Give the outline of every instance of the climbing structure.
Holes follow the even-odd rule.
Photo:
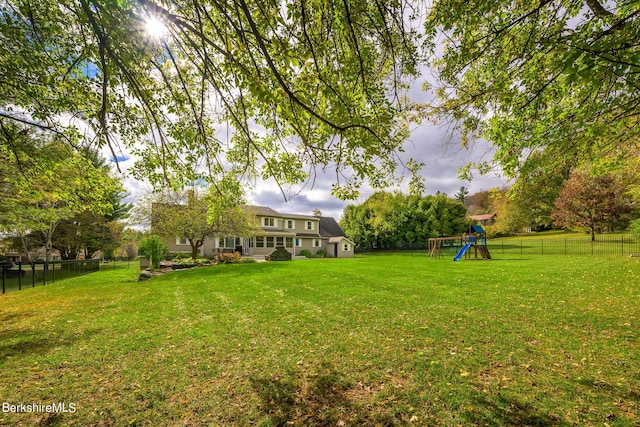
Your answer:
[[[471,225],[467,231],[463,236],[433,238],[429,239],[428,244],[430,258],[439,258],[443,257],[443,251],[458,252],[452,260],[457,261],[466,256],[466,259],[492,259],[487,246],[486,237],[486,233],[482,227],[478,225]]]

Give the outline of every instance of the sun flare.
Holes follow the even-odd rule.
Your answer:
[[[147,34],[151,37],[156,38],[162,38],[167,34],[167,29],[165,25],[161,21],[154,17],[151,17],[146,20],[145,26]]]

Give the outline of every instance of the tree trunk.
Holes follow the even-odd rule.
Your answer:
[[[24,252],[26,255],[29,262],[33,261],[31,254],[30,249],[27,243],[26,236],[21,232],[19,232],[19,236],[23,247]]]
[[[198,250],[202,245],[202,241],[200,240],[194,241],[190,239],[189,240],[192,252],[191,256],[194,263],[198,256]]]

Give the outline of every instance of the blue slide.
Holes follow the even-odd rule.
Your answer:
[[[453,259],[453,261],[459,261],[464,255],[471,245],[469,242],[462,247],[458,253]]]

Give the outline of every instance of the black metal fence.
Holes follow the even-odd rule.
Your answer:
[[[100,267],[100,260],[75,260],[73,261],[51,261],[47,263],[42,261],[34,262],[0,262],[0,272],[2,283],[2,294],[12,290],[20,290],[27,287],[34,287],[40,285],[44,285],[69,278],[99,271]]]
[[[613,236],[597,235],[595,241],[591,241],[591,237],[586,235],[582,237],[552,238],[534,238],[528,237],[520,239],[516,238],[494,239],[488,239],[487,245],[492,255],[506,254],[529,255],[623,255],[640,254],[640,239],[631,235],[617,235]],[[356,248],[356,253],[366,253],[405,250],[428,250],[428,242],[397,242],[381,248]],[[459,246],[443,246],[443,252],[454,256],[460,248]]]
[[[556,238],[492,239],[487,242],[487,245],[492,254],[550,255],[623,255],[640,254],[640,239],[632,235],[614,236],[599,235],[594,242],[588,235],[583,238],[578,237]]]

